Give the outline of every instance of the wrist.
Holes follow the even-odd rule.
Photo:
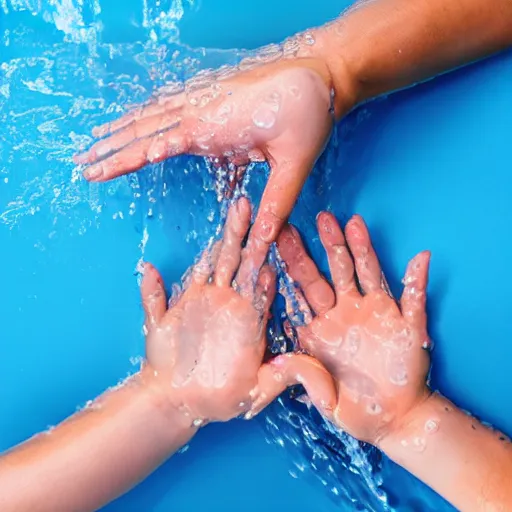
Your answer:
[[[416,451],[421,452],[425,440],[429,435],[437,431],[442,417],[446,411],[452,411],[455,407],[452,403],[437,392],[432,392],[427,388],[424,398],[397,422],[389,432],[379,440],[378,447],[392,459],[399,462],[401,452],[408,452],[411,448]]]
[[[170,447],[172,452],[175,449],[177,442],[180,446],[187,443],[193,436],[197,432],[198,428],[194,426],[192,420],[183,407],[180,407],[181,400],[177,393],[172,390],[171,386],[166,386],[162,378],[149,364],[145,364],[139,374],[140,383],[149,411],[149,415],[161,433],[162,442]]]
[[[299,49],[297,53],[297,58],[308,58],[317,60],[324,66],[329,77],[329,86],[334,92],[334,107],[336,120],[338,121],[356,106],[362,96],[360,82],[345,55],[345,50],[339,36],[333,39],[333,32],[336,22],[322,27],[309,30],[296,36],[299,41]]]

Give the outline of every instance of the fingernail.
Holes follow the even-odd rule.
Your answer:
[[[259,238],[264,242],[268,244],[274,241],[277,233],[277,228],[273,222],[268,222],[264,221],[260,226],[259,233]]]
[[[100,179],[103,175],[103,169],[101,165],[94,165],[84,170],[83,175],[86,180],[91,181],[96,181]]]
[[[332,220],[330,216],[327,212],[320,212],[318,216],[317,217],[317,221],[318,223],[320,228],[325,232],[329,234],[333,232]]]

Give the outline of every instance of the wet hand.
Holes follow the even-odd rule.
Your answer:
[[[225,421],[250,411],[249,416],[269,403],[289,385],[296,382],[296,376],[291,375],[286,379],[276,378],[272,365],[263,363],[266,346],[266,326],[270,306],[275,294],[275,275],[268,265],[254,271],[253,288],[240,290],[236,283],[238,270],[246,255],[241,246],[248,229],[251,215],[249,202],[242,198],[229,211],[223,240],[215,245],[211,252],[206,252],[190,273],[185,292],[168,307],[163,282],[156,269],[147,263],[141,288],[146,317],[147,338],[146,343],[147,364],[143,372],[154,375],[161,391],[168,397],[171,407],[180,411],[184,421],[197,427],[211,421]],[[316,374],[317,365],[311,364],[310,372]],[[321,368],[321,374],[330,381],[330,376]]]
[[[288,225],[280,235],[278,242],[279,251],[297,287],[295,295],[286,297],[292,321],[295,326],[301,348],[319,360],[331,373],[337,386],[327,398],[334,405],[329,419],[358,439],[375,444],[395,428],[408,413],[429,396],[426,380],[429,364],[429,342],[425,304],[430,254],[426,251],[419,254],[409,263],[404,280],[405,287],[399,304],[390,296],[364,221],[358,216],[353,217],[346,226],[344,235],[335,218],[325,211],[318,216],[319,235],[328,257],[333,286],[329,284],[306,253],[298,232]],[[293,365],[294,358],[303,356],[289,356],[289,364]],[[299,315],[291,310],[298,307]]]
[[[255,264],[262,264],[270,243],[275,240],[282,225],[288,217],[304,183],[315,162],[325,145],[332,128],[331,95],[332,82],[329,70],[323,61],[312,58],[285,59],[224,76],[222,72],[205,77],[199,76],[185,85],[185,90],[176,94],[166,93],[165,89],[151,101],[116,121],[94,129],[93,134],[104,139],[96,143],[85,153],[76,157],[76,163],[88,165],[83,174],[89,181],[105,181],[141,168],[147,164],[182,154],[192,154],[218,158],[220,162],[231,163],[242,168],[252,160],[267,160],[270,165],[271,173],[248,244]]]

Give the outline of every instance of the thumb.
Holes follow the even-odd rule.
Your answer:
[[[288,353],[278,356],[268,363],[262,365],[258,373],[258,382],[257,393],[253,401],[252,407],[246,415],[247,420],[260,412],[288,387],[297,384],[302,384],[305,388],[311,401],[327,419],[331,419],[337,401],[336,388],[333,378],[321,363],[313,357],[303,354]]]

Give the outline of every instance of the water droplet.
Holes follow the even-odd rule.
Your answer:
[[[381,413],[382,412],[382,408],[379,404],[375,403],[371,403],[367,405],[366,410],[368,414],[373,415],[377,415]]]
[[[200,427],[204,425],[206,420],[199,418],[193,420],[193,426],[196,427]]]
[[[429,433],[430,434],[434,433],[438,430],[439,426],[438,421],[437,421],[433,419],[430,419],[426,421],[424,428],[425,432]]]
[[[269,129],[273,127],[277,119],[277,114],[279,110],[281,97],[278,91],[273,91],[267,95],[261,105],[253,112],[252,117],[253,122],[256,127],[264,129]]]
[[[312,33],[310,32],[306,32],[304,35],[304,40],[307,45],[314,45],[315,43],[315,39]]]
[[[414,437],[412,443],[412,447],[414,451],[418,452],[422,452],[425,450],[426,446],[426,441],[424,438],[420,437]]]
[[[187,444],[182,447],[182,448],[177,451],[177,454],[182,454],[189,450],[189,445]]]
[[[411,284],[414,280],[415,278],[409,275],[409,276],[404,277],[402,280],[402,284],[405,285]]]
[[[345,340],[345,346],[347,351],[352,355],[356,354],[359,348],[361,339],[360,330],[358,327],[351,327],[348,331]]]
[[[277,118],[276,113],[270,109],[263,107],[261,107],[253,113],[252,118],[254,125],[259,128],[265,129],[269,129],[273,127],[275,123]]]
[[[273,377],[277,382],[281,382],[283,378],[283,377],[282,373],[278,372],[274,372]]]
[[[183,415],[187,417],[190,416],[190,410],[186,405],[182,404],[178,407],[179,412],[183,414]]]
[[[246,403],[243,401],[242,400],[239,404],[240,409],[241,408],[245,408],[246,407]]]
[[[408,382],[408,375],[406,370],[405,367],[400,366],[394,374],[390,377],[390,381],[394,384],[400,386],[405,386]]]
[[[262,162],[266,160],[264,155],[260,150],[256,149],[251,149],[248,153],[248,158],[253,162]]]

